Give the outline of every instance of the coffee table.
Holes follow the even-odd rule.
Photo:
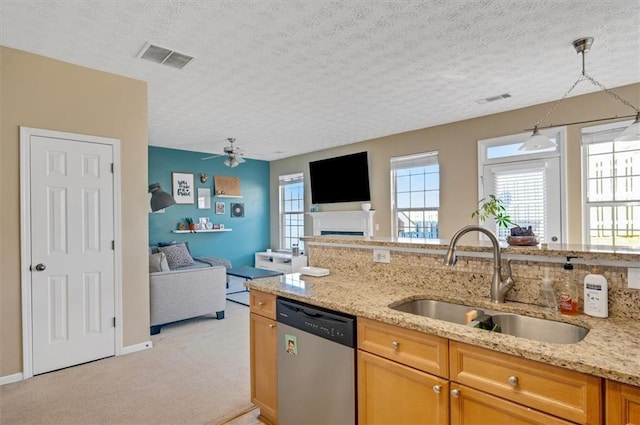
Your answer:
[[[243,286],[244,281],[277,276],[283,275],[283,272],[257,268],[249,266],[242,266],[242,267],[227,269],[227,274],[230,278],[226,294],[226,298],[231,301],[248,306],[249,304],[249,296],[248,298],[249,289]]]

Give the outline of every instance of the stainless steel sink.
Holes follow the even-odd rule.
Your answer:
[[[572,324],[543,319],[513,314],[496,314],[492,316],[493,324],[498,325],[501,333],[538,341],[565,344],[570,344],[579,342],[587,335],[588,329]]]
[[[466,315],[469,311],[476,310],[480,316],[484,310],[473,307],[436,300],[424,299],[417,299],[392,307],[392,309],[418,315],[460,324],[466,324]]]
[[[565,344],[571,344],[581,341],[588,334],[589,330],[583,327],[567,323],[544,319],[536,318],[509,313],[503,313],[496,311],[442,301],[427,299],[417,299],[389,307],[395,310],[458,324],[467,324],[467,313],[473,310],[477,310],[477,316],[482,319],[484,323],[472,322],[470,326],[476,326],[514,336],[538,341]]]

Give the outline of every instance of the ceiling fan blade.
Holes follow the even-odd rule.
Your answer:
[[[206,160],[216,158],[224,155],[216,154],[214,155],[203,157],[202,156],[201,160]]]
[[[236,155],[236,161],[237,159],[238,163],[242,163],[246,162],[244,158],[240,155]]]

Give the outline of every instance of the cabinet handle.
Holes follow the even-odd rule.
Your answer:
[[[399,347],[399,342],[395,341],[392,341],[391,343],[391,347],[393,350],[397,350]]]
[[[455,398],[459,398],[460,396],[460,391],[458,389],[455,389],[451,390],[451,396]]]
[[[269,324],[268,326],[269,328],[273,328],[276,326],[273,324]]]
[[[435,385],[432,387],[433,391],[437,394],[440,394],[442,389],[442,386],[440,385]]]
[[[514,386],[518,385],[518,380],[517,376],[509,376],[507,380],[510,385]]]
[[[259,301],[258,304],[259,307],[262,307],[266,304],[262,301]]]

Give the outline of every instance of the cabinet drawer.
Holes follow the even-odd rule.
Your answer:
[[[602,408],[601,396],[602,386],[600,378],[554,366],[457,342],[450,341],[450,380],[496,395],[577,423],[586,423],[595,424],[601,422]]]
[[[358,348],[363,350],[406,365],[444,378],[448,378],[448,340],[443,338],[363,318],[357,318],[357,330]]]
[[[259,315],[275,320],[276,316],[276,297],[275,295],[262,292],[252,289],[250,292],[250,311]]]

